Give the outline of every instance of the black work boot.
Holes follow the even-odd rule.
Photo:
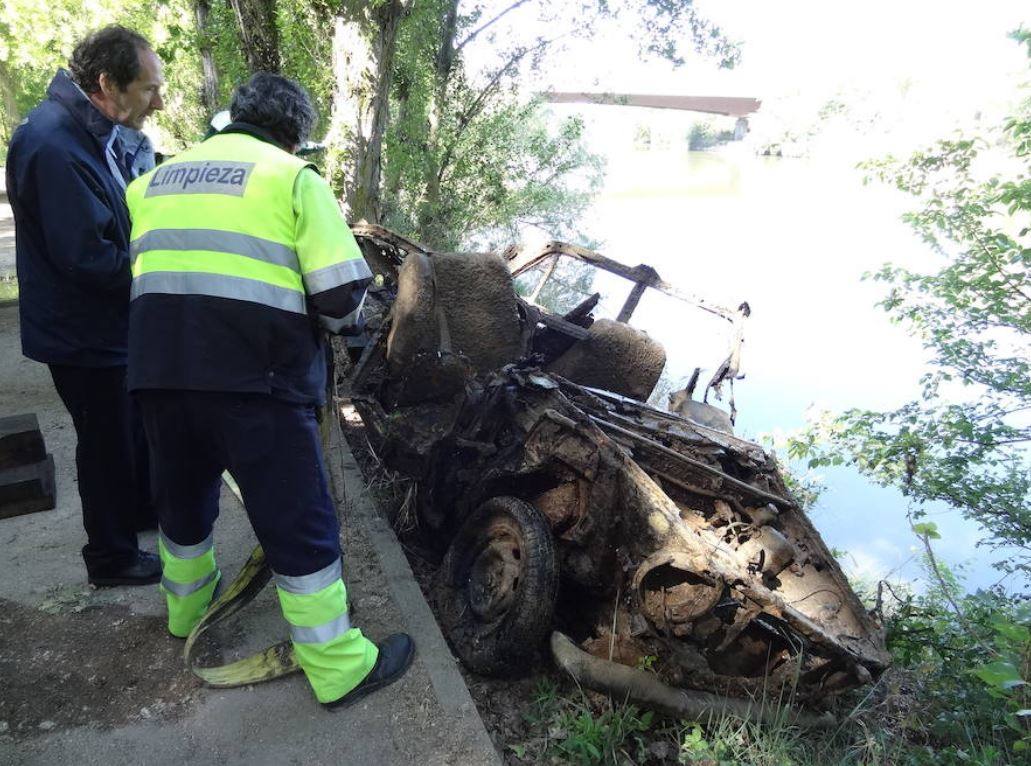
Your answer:
[[[332,710],[341,709],[363,698],[369,694],[392,683],[400,678],[410,666],[415,654],[415,645],[410,636],[403,633],[397,633],[389,636],[377,645],[379,652],[376,663],[371,671],[356,687],[339,699],[323,704],[325,708]]]
[[[90,584],[99,587],[122,586],[135,586],[155,584],[160,581],[162,574],[162,569],[159,557],[155,554],[138,550],[136,558],[132,563],[117,569],[106,569],[88,571],[88,580]]]

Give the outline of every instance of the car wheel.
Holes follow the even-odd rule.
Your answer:
[[[443,627],[454,650],[469,669],[485,675],[510,675],[524,669],[551,631],[558,586],[558,566],[553,535],[545,517],[532,505],[513,497],[495,497],[485,502],[462,526],[452,542],[442,564],[441,613]]]

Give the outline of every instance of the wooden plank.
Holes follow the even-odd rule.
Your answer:
[[[46,450],[36,414],[21,414],[0,418],[0,470],[33,464],[46,459]]]
[[[55,470],[52,455],[47,455],[44,460],[27,466],[21,466],[0,471],[0,519],[52,509],[56,507]]]

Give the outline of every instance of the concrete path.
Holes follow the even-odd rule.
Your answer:
[[[345,575],[356,622],[374,640],[400,628],[414,635],[420,653],[404,680],[343,711],[329,714],[316,703],[301,675],[242,689],[216,690],[204,687],[181,665],[181,644],[164,631],[162,599],[156,587],[92,590],[86,584],[78,549],[84,544],[74,470],[74,430],[54,391],[46,368],[20,356],[16,307],[0,307],[0,415],[35,412],[57,466],[58,509],[0,521],[0,764],[248,764],[412,764],[498,764],[498,759],[461,677],[389,527],[371,507],[353,459],[340,438],[328,459],[337,489],[346,484],[346,497],[338,497],[344,521]],[[228,660],[282,639],[287,632],[270,587],[216,636]],[[232,577],[256,543],[240,503],[226,490],[215,536],[219,565]],[[142,547],[154,550],[152,534],[141,537]]]

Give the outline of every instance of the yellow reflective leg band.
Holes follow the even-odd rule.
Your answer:
[[[302,592],[325,581],[316,574],[293,578],[276,575],[277,591],[284,616],[290,625],[293,649],[300,665],[320,702],[329,702],[339,699],[359,684],[374,667],[378,654],[377,646],[362,635],[358,628],[351,627],[347,615],[346,589],[338,574],[328,585],[312,592]],[[339,571],[339,562],[335,572],[326,571],[329,576]]]
[[[200,544],[185,546],[176,544],[160,532],[158,542],[158,550],[162,565],[162,577],[160,589],[165,596],[168,610],[168,630],[175,636],[185,638],[200,620],[207,609],[221,576],[215,562],[213,546],[210,537]]]
[[[331,702],[341,698],[359,684],[374,667],[378,656],[378,650],[375,644],[365,638],[359,628],[353,628],[334,640],[321,644],[302,644],[294,641],[293,646],[296,657],[310,683],[319,702]]]
[[[162,584],[161,589],[165,594],[168,611],[168,629],[171,634],[180,638],[186,638],[200,621],[211,602],[214,591],[221,577],[221,573],[216,570],[212,579],[199,589],[185,596],[179,596],[171,592]]]

